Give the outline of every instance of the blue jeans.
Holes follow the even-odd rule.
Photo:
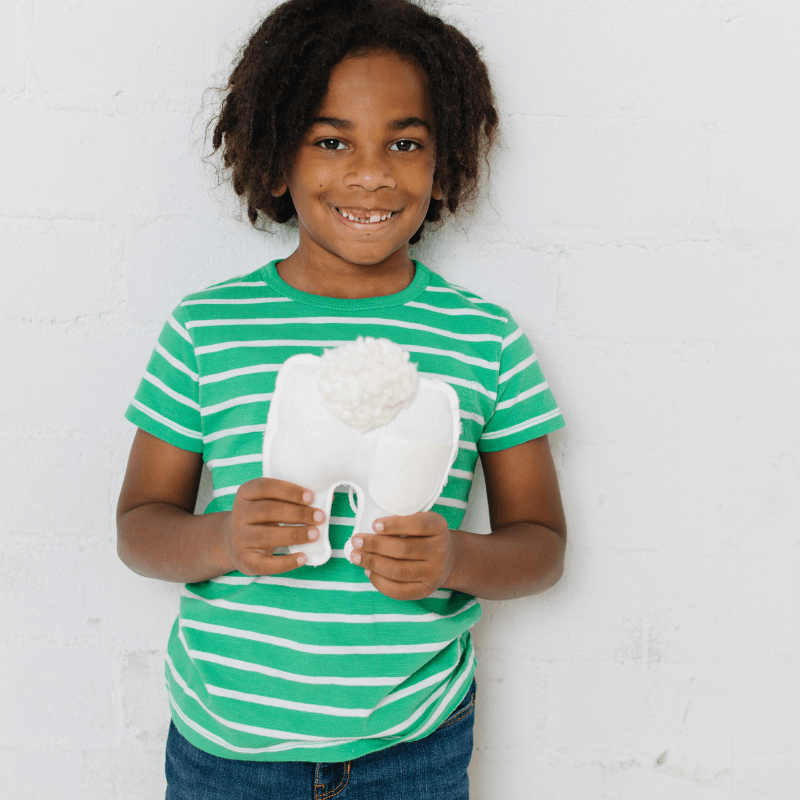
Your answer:
[[[384,750],[342,763],[247,761],[227,759],[206,753],[190,743],[171,724],[166,751],[167,800],[469,800],[467,769],[472,754],[475,689],[474,681],[458,708],[431,734],[420,740],[396,744]]]

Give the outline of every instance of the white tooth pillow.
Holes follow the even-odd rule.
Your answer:
[[[389,340],[360,337],[354,342],[326,352],[322,357],[302,353],[288,359],[278,372],[264,436],[263,476],[294,482],[315,492],[315,505],[326,511],[326,523],[317,525],[321,537],[315,542],[288,547],[290,552],[305,552],[309,566],[326,564],[332,554],[328,532],[333,493],[339,486],[351,487],[357,496],[354,533],[372,533],[372,523],[380,517],[409,514],[429,510],[440,495],[457,454],[461,428],[458,398],[453,388],[442,381],[420,377],[407,352]],[[348,540],[344,552],[348,559],[353,547]]]

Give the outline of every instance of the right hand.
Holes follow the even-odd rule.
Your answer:
[[[301,553],[273,555],[274,548],[317,541],[321,532],[314,526],[325,521],[324,511],[310,506],[315,497],[311,491],[292,483],[271,478],[258,478],[242,484],[236,494],[232,510],[225,516],[222,526],[222,549],[233,568],[247,575],[272,575],[289,571],[305,564],[306,556]]]

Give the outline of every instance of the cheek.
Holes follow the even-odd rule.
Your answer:
[[[315,196],[324,191],[330,186],[334,178],[333,172],[330,166],[322,165],[297,164],[288,184],[293,197],[302,200],[313,200]]]
[[[427,199],[435,189],[434,179],[435,169],[435,158],[433,154],[429,153],[424,163],[419,165],[414,175],[415,188],[418,193],[425,195],[425,200],[427,203]]]
[[[330,188],[335,178],[334,172],[329,165],[319,165],[313,167],[306,172],[303,178],[303,189],[306,195],[312,197]]]
[[[310,177],[311,184],[315,190],[323,190],[333,181],[333,171],[328,167],[323,167],[321,166],[314,170],[312,175]]]
[[[419,198],[421,204],[427,204],[428,201],[434,189],[433,172],[426,171],[418,175],[415,182],[415,193]]]

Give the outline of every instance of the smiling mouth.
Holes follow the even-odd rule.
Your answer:
[[[363,224],[374,224],[385,221],[391,218],[398,212],[381,210],[371,211],[366,211],[358,209],[349,209],[334,207],[336,212],[342,217],[351,221]]]

